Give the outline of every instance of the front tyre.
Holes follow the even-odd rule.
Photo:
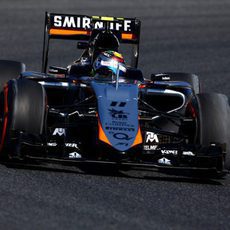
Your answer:
[[[222,150],[224,154],[224,165],[225,169],[230,170],[230,131],[229,133],[230,127],[230,118],[229,120],[230,109],[228,99],[225,95],[221,94],[212,93],[212,94],[197,94],[198,110],[198,118],[199,126],[198,139],[198,143],[203,146],[208,146],[212,143],[217,143],[222,146]]]
[[[16,154],[18,140],[21,133],[36,135],[40,135],[43,131],[45,115],[46,103],[46,95],[43,86],[37,83],[30,80],[20,79],[9,81],[1,94],[0,106],[1,110],[0,139],[0,156],[3,158],[8,158],[9,154],[13,156]]]

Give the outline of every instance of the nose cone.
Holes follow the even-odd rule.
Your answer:
[[[138,113],[138,86],[134,84],[129,84],[121,83],[117,89],[115,84],[109,83],[109,84],[92,81],[92,86],[95,92],[97,99],[98,104],[99,126],[99,139],[103,142],[110,144],[114,148],[119,151],[126,151],[136,144],[142,143],[142,139],[139,128]]]

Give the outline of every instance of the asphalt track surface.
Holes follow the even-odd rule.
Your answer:
[[[179,177],[146,172],[114,173],[98,169],[98,173],[82,172],[73,167],[54,170],[42,170],[9,168],[0,164],[0,229],[230,229],[230,177],[222,181],[189,179]],[[214,91],[230,95],[230,86],[229,82],[230,70],[230,0],[173,0],[140,0],[124,1],[105,0],[101,1],[43,0],[37,1],[33,0],[9,1],[0,0],[0,58],[18,60],[26,63],[29,70],[40,70],[44,16],[45,11],[94,15],[108,15],[132,17],[136,16],[142,20],[142,39],[140,62],[140,66],[147,77],[153,72],[175,71],[192,72],[199,75],[203,83],[203,89],[209,92]],[[60,55],[60,52],[65,50],[65,45],[54,50],[54,62],[68,63],[70,57],[73,53],[73,48],[69,49],[69,55]]]

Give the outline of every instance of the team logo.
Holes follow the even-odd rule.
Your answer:
[[[146,132],[146,138],[145,143],[159,143],[159,140],[157,134],[156,134],[152,132]]]
[[[63,136],[64,135],[65,137],[66,133],[66,132],[64,128],[56,128],[53,133],[52,135],[55,136],[56,135]]]

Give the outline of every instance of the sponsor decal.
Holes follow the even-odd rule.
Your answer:
[[[145,143],[150,143],[148,142],[155,143],[159,143],[159,140],[157,134],[156,134],[152,132],[146,132],[146,136]]]
[[[176,150],[161,150],[162,155],[177,155],[178,153],[178,151]]]
[[[118,69],[124,72],[126,72],[127,69],[116,61],[115,60],[109,61],[102,61],[104,60],[100,61],[99,63],[99,60],[96,64],[96,67],[101,66],[99,65],[103,66],[112,67],[116,69]]]
[[[39,81],[38,83],[42,85],[49,86],[65,87],[68,87],[69,85],[69,83],[67,82],[51,82]]]
[[[126,119],[129,117],[126,115],[129,115],[129,113],[122,111],[124,110],[109,109],[110,115],[113,117],[111,118],[120,119]]]
[[[67,147],[79,149],[77,143],[65,143],[66,148]]]
[[[156,150],[158,146],[156,145],[143,145],[143,150],[147,151]]]
[[[87,17],[82,17],[66,16],[56,15],[53,20],[54,20],[53,24],[55,27],[66,28],[81,28],[90,29],[91,19]]]
[[[116,126],[125,127],[123,126],[130,127],[134,127],[134,126],[130,124],[126,121],[114,120],[112,120],[111,123],[109,123],[105,122],[105,125],[110,126]]]
[[[126,103],[127,102],[122,102],[112,101],[110,105],[112,107],[117,107],[115,106],[121,107],[125,107]]]
[[[183,150],[182,155],[187,156],[195,156],[195,154],[193,152],[189,151],[184,151]]]
[[[56,128],[53,133],[52,135],[55,136],[56,135],[63,136],[64,135],[65,137],[66,133],[66,132],[64,128]]]
[[[69,154],[69,158],[72,159],[77,159],[82,158],[81,154],[80,154],[76,152],[72,152],[70,153]]]
[[[169,81],[170,79],[170,77],[168,76],[164,76],[163,75],[162,80]]]
[[[59,28],[63,28],[82,29],[91,29],[92,26],[91,19],[90,17],[74,16],[69,16],[55,15],[53,18],[53,26]],[[132,21],[130,20],[123,20],[121,21],[110,21],[109,24],[109,29],[111,30],[120,31],[124,31],[126,32],[131,31]],[[105,28],[105,22],[101,21],[96,21],[94,24],[94,29],[100,29]]]
[[[116,139],[121,140],[127,140],[127,141],[133,138],[134,137],[129,137],[128,134],[124,133],[116,133],[112,135],[114,136],[113,137]]]
[[[103,53],[103,55],[109,58],[112,57],[112,54],[111,54],[107,52]]]
[[[159,140],[157,134],[156,134],[153,132],[151,132],[147,131],[145,135],[145,141],[146,145],[143,145],[143,150],[147,151],[156,150],[158,146]]]
[[[106,130],[115,131],[126,131],[133,132],[136,130],[134,128],[120,127],[114,127],[106,126],[105,128]]]
[[[159,165],[160,164],[167,165],[172,165],[170,160],[164,157],[158,160]]]
[[[57,145],[57,143],[53,142],[51,143],[47,143],[47,146],[52,147],[56,147]]]

